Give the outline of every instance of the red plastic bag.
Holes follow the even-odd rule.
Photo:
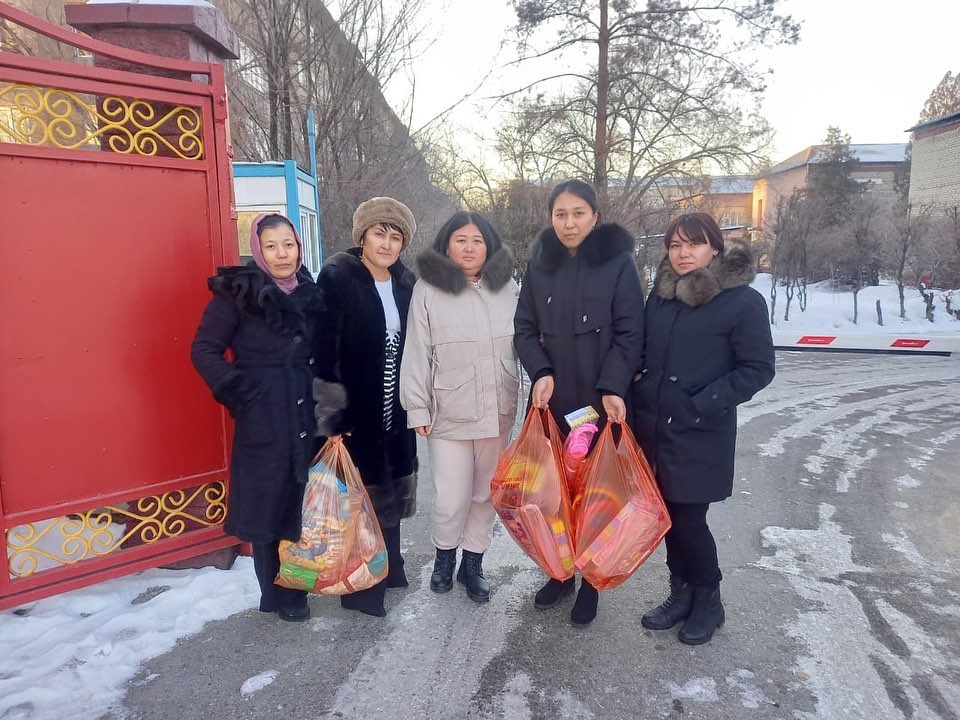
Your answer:
[[[490,485],[493,504],[505,527],[521,548],[552,578],[562,581],[573,576],[574,564],[571,505],[560,457],[563,437],[550,412],[531,408],[518,436],[502,453]]]
[[[341,439],[326,441],[310,470],[303,501],[301,538],[298,542],[281,541],[279,547],[280,569],[275,582],[279,585],[326,595],[344,595],[371,587],[387,576],[388,568],[386,548],[374,510],[359,473]]]
[[[582,467],[574,500],[576,566],[590,583],[600,591],[622,584],[648,558],[672,525],[651,469],[629,428],[621,423],[619,442],[614,439],[612,424],[608,422],[602,431],[598,442]]]

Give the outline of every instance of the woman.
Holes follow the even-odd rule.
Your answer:
[[[235,422],[230,471],[226,532],[252,544],[255,570],[261,591],[260,612],[276,612],[283,621],[302,621],[310,617],[306,592],[273,585],[279,568],[278,545],[281,539],[296,541],[300,537],[301,505],[309,466],[316,449],[311,387],[313,376],[311,349],[321,296],[302,260],[302,244],[290,221],[280,214],[260,214],[251,225],[250,247],[253,261],[242,267],[223,267],[207,282],[213,296],[204,312],[191,348],[191,359],[216,400],[226,406]],[[234,360],[229,362],[223,355],[231,349]]]
[[[529,403],[538,408],[549,408],[561,429],[568,426],[563,415],[590,404],[601,414],[601,421],[624,422],[626,418],[625,398],[642,353],[643,319],[643,294],[634,258],[634,239],[624,228],[614,224],[602,224],[593,187],[580,180],[567,180],[553,188],[548,205],[552,226],[542,232],[534,247],[521,290],[515,322],[515,343],[523,366],[533,382]],[[576,627],[587,626],[596,616],[599,592],[583,579],[570,619]],[[551,579],[536,593],[535,606],[541,609],[554,607],[562,596],[574,590],[574,578],[564,582]]]
[[[665,602],[643,615],[642,624],[649,629],[667,629],[685,619],[679,640],[692,645],[707,643],[725,618],[719,590],[721,578],[715,542],[705,519],[710,503],[726,499],[732,492],[737,421],[736,406],[748,400],[774,378],[775,360],[764,298],[749,286],[756,273],[749,247],[738,243],[725,243],[719,225],[706,213],[687,213],[672,220],[663,239],[668,253],[657,271],[654,290],[646,306],[646,348],[643,369],[634,385],[636,435],[653,466],[673,524],[665,538],[671,590]]]
[[[317,403],[318,434],[325,436],[344,434],[347,448],[360,473],[375,509],[388,551],[389,574],[381,583],[367,590],[340,597],[342,607],[378,617],[385,616],[384,600],[386,588],[407,587],[400,550],[400,519],[412,516],[416,507],[415,434],[407,428],[407,417],[398,400],[397,376],[406,333],[406,320],[415,278],[399,260],[399,253],[410,241],[417,227],[408,206],[388,197],[376,197],[361,204],[353,215],[353,238],[357,247],[333,255],[324,265],[317,280],[324,299],[316,346],[318,379],[313,392]]]
[[[473,601],[486,602],[491,591],[482,571],[482,556],[491,544],[495,514],[489,487],[500,453],[506,445],[515,420],[519,382],[516,353],[513,348],[513,321],[519,289],[512,278],[513,256],[490,225],[478,213],[458,212],[442,227],[432,245],[421,252],[416,260],[421,278],[414,287],[410,310],[408,333],[401,366],[401,402],[407,412],[408,425],[427,440],[435,489],[431,534],[437,553],[429,587],[435,592],[444,593],[451,590],[458,546],[464,549],[457,578]]]

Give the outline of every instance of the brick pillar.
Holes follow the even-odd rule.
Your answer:
[[[65,6],[66,19],[69,24],[92,37],[119,46],[165,57],[206,62],[220,62],[226,59],[238,59],[239,43],[236,35],[219,9],[200,0],[194,5],[99,2]],[[165,72],[155,68],[132,67],[129,63],[97,56],[96,66],[125,69],[132,69],[149,74],[184,78],[183,74]]]
[[[97,39],[122,47],[169,58],[207,62],[216,62],[238,58],[239,44],[236,35],[219,9],[201,0],[195,4],[189,5],[100,2],[65,6],[66,21],[79,30]],[[147,67],[96,54],[95,66],[179,79],[190,80],[190,75],[161,68]],[[158,134],[174,147],[178,144],[180,133],[174,117],[156,129]],[[108,151],[111,142],[117,142],[124,148],[130,143],[128,133],[119,130],[101,134],[101,147]],[[164,118],[174,107],[170,105],[151,103],[154,113],[153,119]],[[178,156],[175,151],[160,143],[154,153],[159,156]],[[108,111],[100,98],[98,105],[101,112]],[[128,125],[135,135],[137,127]],[[148,125],[151,119],[143,119]]]

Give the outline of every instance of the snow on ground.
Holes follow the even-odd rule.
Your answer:
[[[905,288],[905,319],[899,318],[899,298],[896,284],[883,280],[879,286],[863,288],[858,295],[858,324],[853,324],[853,294],[850,290],[831,288],[829,280],[808,287],[808,304],[805,312],[800,311],[796,297],[792,300],[789,321],[783,320],[786,307],[785,288],[778,287],[775,330],[786,331],[818,332],[883,333],[926,335],[933,333],[960,334],[960,320],[947,314],[945,297],[950,291],[935,290],[934,322],[926,321],[924,302],[916,288]],[[752,285],[766,300],[769,308],[770,303],[771,275],[760,273]],[[960,309],[960,291],[952,291],[952,307]],[[876,300],[880,300],[884,326],[877,323]]]
[[[250,558],[239,558],[229,572],[208,568],[196,570],[150,570],[0,612],[0,716],[6,720],[53,720],[65,717],[65,707],[76,720],[100,717],[121,698],[126,684],[133,678],[142,662],[171,650],[179,639],[197,632],[207,623],[255,607],[260,597]],[[252,678],[253,684],[270,684],[265,678]]]

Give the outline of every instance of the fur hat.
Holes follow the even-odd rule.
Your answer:
[[[360,204],[354,212],[352,233],[355,244],[359,246],[362,238],[367,229],[381,223],[398,227],[403,235],[402,249],[408,245],[416,231],[416,224],[413,214],[406,205],[392,198],[386,197],[375,197]]]

